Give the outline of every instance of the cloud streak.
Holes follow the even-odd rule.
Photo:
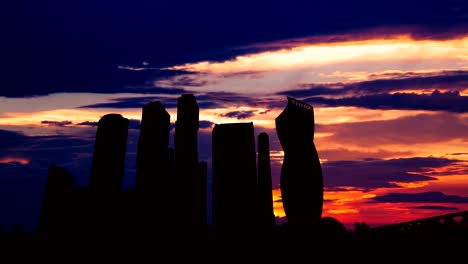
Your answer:
[[[344,187],[349,187],[364,190],[379,188],[394,188],[401,187],[398,183],[408,183],[425,182],[437,180],[436,178],[426,175],[425,172],[428,168],[441,168],[456,163],[457,161],[443,158],[423,157],[416,157],[412,158],[404,158],[385,160],[374,159],[350,161],[333,161],[322,164],[324,179],[324,185],[327,190],[338,190]]]
[[[373,109],[381,109],[386,110],[391,109],[414,110],[446,111],[453,112],[464,113],[468,112],[468,96],[461,96],[459,92],[448,92],[444,93],[437,90],[428,95],[424,94],[406,93],[383,94],[354,97],[350,97],[337,99],[332,99],[320,97],[313,97],[304,100],[311,104],[316,104],[330,107],[343,106],[352,106]]]
[[[385,195],[377,196],[371,199],[369,202],[377,202],[398,203],[412,203],[416,202],[427,203],[468,203],[468,197],[455,195],[448,195],[441,192],[424,192],[420,193],[389,193]]]

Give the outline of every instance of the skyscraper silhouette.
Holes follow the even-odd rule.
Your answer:
[[[213,210],[213,224],[218,230],[247,229],[252,226],[256,213],[257,204],[256,187],[257,183],[256,170],[256,160],[254,131],[253,122],[245,123],[215,124],[212,133],[212,188]]]
[[[136,187],[138,199],[137,200],[140,216],[139,226],[143,232],[150,230],[154,231],[162,225],[170,223],[173,219],[174,215],[173,193],[174,187],[172,173],[172,168],[173,160],[172,153],[169,149],[170,116],[163,105],[158,101],[154,101],[147,104],[143,107],[137,153],[137,166]]]
[[[200,225],[206,219],[203,215],[204,208],[200,208],[204,196],[201,192],[207,188],[201,189],[202,185],[200,181],[205,182],[200,176],[198,172],[198,140],[199,118],[199,108],[194,94],[185,94],[178,98],[177,111],[177,119],[175,123],[175,139],[174,137],[175,153],[176,179],[180,188],[178,201],[182,214],[180,217],[185,219],[184,225]]]
[[[110,195],[120,193],[121,189],[124,172],[124,167],[126,152],[126,148],[128,133],[128,128],[129,120],[118,114],[106,114],[99,120],[96,135],[91,173],[90,188],[93,193],[98,193],[104,195]]]
[[[272,189],[271,168],[270,164],[269,143],[269,138],[267,133],[260,133],[258,136],[258,172],[257,187],[259,208],[258,209],[258,219],[260,227],[271,227],[275,225],[275,218],[273,204]]]
[[[137,165],[136,188],[140,193],[149,194],[157,194],[162,189],[166,189],[171,185],[164,185],[164,182],[167,181],[171,172],[168,147],[169,147],[170,119],[170,115],[159,101],[154,101],[145,105],[142,110],[142,114],[139,139],[138,138],[137,160],[136,158]]]
[[[195,189],[197,190],[196,195],[199,197],[196,199],[197,205],[196,203],[195,208],[199,208],[195,211],[196,215],[195,220],[196,220],[195,224],[202,227],[206,226],[208,221],[207,216],[208,210],[207,206],[208,192],[207,194],[208,176],[208,165],[206,161],[202,161],[198,163],[198,172]]]
[[[72,228],[73,199],[74,191],[74,177],[66,170],[64,168],[53,165],[49,167],[47,183],[42,203],[42,206],[38,229],[41,234],[48,237],[64,236],[69,235]]]
[[[110,235],[116,235],[115,231],[120,227],[120,219],[118,216],[120,208],[120,200],[122,192],[122,182],[124,174],[124,170],[129,120],[118,114],[106,114],[99,120],[96,135],[90,182],[90,209],[89,214],[92,218],[89,223],[90,232],[102,237],[106,237]]]
[[[321,166],[314,142],[314,116],[313,107],[303,102],[287,96],[288,103],[284,110],[275,120],[277,133],[284,152],[284,158],[281,170],[281,175],[280,179],[282,200],[285,213],[288,220],[288,226],[292,228],[299,228],[305,231],[318,226],[321,218],[323,202],[323,178]]]

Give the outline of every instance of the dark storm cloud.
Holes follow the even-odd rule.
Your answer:
[[[47,166],[30,165],[23,165],[16,163],[0,163],[0,210],[2,216],[0,220],[2,227],[2,231],[6,231],[13,230],[13,226],[18,224],[23,231],[36,231],[37,219],[39,219],[42,198],[46,183],[47,175]]]
[[[452,112],[463,113],[468,112],[468,96],[462,96],[457,92],[441,92],[437,90],[428,95],[426,94],[404,93],[384,94],[350,97],[335,99],[320,97],[313,97],[303,100],[309,103],[335,107],[336,106],[350,106],[367,108],[372,109],[390,109],[413,110],[447,111]]]
[[[119,98],[111,99],[111,102],[107,103],[101,103],[89,105],[82,106],[79,108],[143,108],[147,104],[155,101],[159,101],[163,104],[165,108],[172,108],[177,106],[177,98],[166,97],[158,96],[145,96],[143,97],[139,97]]]
[[[0,211],[2,216],[0,223],[4,228],[5,231],[12,230],[13,224],[19,224],[22,230],[29,231],[35,231],[42,203],[43,194],[45,187],[49,166],[53,164],[63,166],[72,172],[78,185],[86,185],[90,179],[88,179],[91,166],[91,160],[94,143],[92,139],[78,138],[66,136],[26,136],[16,132],[14,136],[15,143],[0,146],[0,158],[4,158],[13,157],[26,159],[30,162],[23,164],[15,162],[7,163],[0,163]],[[5,134],[3,130],[0,134]]]
[[[221,117],[236,118],[240,120],[242,119],[246,119],[252,117],[256,115],[254,110],[245,110],[241,111],[233,111],[222,114],[220,114]]]
[[[92,121],[85,121],[83,122],[78,123],[76,124],[82,126],[86,126],[97,127],[98,126],[98,122]]]
[[[324,187],[333,190],[337,188],[349,186],[364,190],[383,187],[397,187],[399,183],[405,183],[436,180],[436,178],[426,175],[423,171],[428,168],[440,168],[458,162],[455,160],[451,160],[442,158],[424,157],[416,157],[414,158],[405,158],[385,160],[373,159],[357,161],[336,161],[326,162],[322,164],[324,179]]]
[[[76,128],[79,133],[82,129],[86,136],[75,137],[69,136],[28,136],[10,131],[0,130],[0,135],[8,136],[12,143],[0,145],[0,158],[16,157],[30,160],[25,165],[17,162],[0,163],[0,211],[2,215],[0,223],[5,230],[12,230],[13,224],[20,224],[22,229],[26,231],[33,231],[37,224],[43,194],[47,178],[48,169],[51,164],[63,167],[71,172],[74,177],[76,186],[87,187],[89,182],[95,140],[94,136],[87,135],[90,129]],[[126,152],[125,171],[122,188],[126,189],[135,185],[136,152],[139,130],[129,129]]]
[[[40,124],[44,124],[52,126],[57,126],[62,127],[60,126],[65,126],[73,124],[71,121],[66,121],[68,120],[62,121],[54,121],[44,120],[40,122],[42,123]]]
[[[196,97],[200,109],[224,108],[229,107],[249,106],[250,107],[261,107],[270,108],[258,114],[265,114],[272,108],[281,108],[285,106],[285,103],[277,98],[273,99],[269,98],[257,98],[236,93],[226,92],[210,92],[206,93],[193,93]],[[149,102],[159,101],[163,104],[165,108],[177,108],[177,98],[171,95],[170,97],[163,96],[154,96],[132,97],[111,99],[109,103],[101,103],[82,106],[79,108],[141,108]],[[189,94],[188,90],[176,95]]]
[[[269,2],[241,0],[226,4],[218,1],[190,1],[186,0],[166,1],[97,1],[85,0],[76,2],[49,0],[45,3],[29,0],[7,2],[1,7],[0,22],[3,42],[0,85],[9,89],[2,89],[0,96],[16,96],[41,95],[56,92],[118,92],[127,91],[126,86],[137,86],[168,74],[155,71],[129,71],[118,69],[119,65],[142,65],[152,69],[183,63],[201,61],[223,61],[239,55],[258,51],[259,47],[241,48],[247,45],[255,43],[339,33],[378,27],[401,28],[406,24],[422,28],[412,33],[415,38],[438,38],[466,33],[466,1],[440,1],[421,4],[400,0],[386,2],[378,1],[352,2],[338,1],[306,2],[276,5]]]
[[[385,145],[406,144],[410,145],[424,143],[431,143],[442,142],[457,139],[465,139],[468,126],[464,118],[456,114],[443,112],[435,114],[423,114],[412,116],[407,116],[390,120],[384,120],[357,122],[338,124],[323,125],[316,126],[317,131],[324,133],[330,133],[333,134],[323,140],[358,146],[367,146],[371,147]]]
[[[459,196],[455,195],[448,195],[441,192],[424,192],[420,193],[389,193],[385,195],[373,197],[369,203],[375,202],[404,203],[420,202],[421,203],[468,203],[468,197]]]
[[[461,96],[459,92],[468,86],[468,71],[443,71],[434,73],[415,73],[411,72],[401,73],[389,73],[374,75],[378,79],[367,81],[348,83],[312,84],[301,84],[301,89],[280,92],[279,95],[289,96],[299,98],[313,104],[329,106],[352,106],[369,108],[374,109],[397,109],[420,110],[442,110],[454,112],[468,112],[468,96]],[[409,90],[433,90],[432,94],[421,94],[397,92],[404,89]]]
[[[1,137],[0,146],[0,151],[2,151],[8,148],[9,148],[24,144],[27,138],[26,136],[21,133],[5,130],[0,129],[0,139]]]
[[[408,156],[414,153],[411,151],[405,151],[378,149],[374,149],[369,151],[359,150],[353,150],[345,148],[335,148],[331,149],[323,148],[319,151],[320,158],[330,161],[343,160],[361,160],[372,157],[378,159],[383,159],[391,157],[402,156]]]
[[[442,206],[433,206],[427,205],[429,206],[417,206],[409,207],[407,208],[414,209],[431,210],[460,210],[460,209],[456,207]]]
[[[212,128],[214,125],[214,123],[210,121],[204,120],[200,120],[199,123],[199,128],[201,129],[208,128]]]
[[[448,155],[455,155],[453,156],[464,155],[468,155],[468,153],[465,153],[461,152],[459,153],[451,153]]]

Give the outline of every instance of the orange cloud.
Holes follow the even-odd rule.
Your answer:
[[[3,157],[1,158],[0,159],[0,163],[18,163],[22,165],[26,165],[29,164],[30,160],[31,159],[19,157]]]

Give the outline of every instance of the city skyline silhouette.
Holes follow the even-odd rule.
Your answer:
[[[199,161],[197,155],[198,105],[192,93],[179,96],[178,116],[175,153],[169,146],[170,116],[159,101],[150,102],[143,107],[137,158],[137,187],[129,190],[122,190],[122,181],[127,139],[128,120],[117,113],[103,115],[97,128],[93,162],[90,171],[91,185],[86,189],[74,187],[74,177],[64,167],[50,166],[37,232],[44,240],[59,239],[66,241],[80,239],[130,239],[155,236],[164,239],[175,235],[187,239],[194,235],[204,237],[210,235],[217,240],[240,234],[257,239],[274,235],[280,236],[307,237],[314,239],[335,239],[341,241],[351,235],[365,241],[369,240],[410,238],[421,239],[433,236],[439,239],[446,237],[465,238],[468,231],[468,212],[462,212],[372,228],[363,222],[355,222],[354,230],[349,230],[338,220],[332,217],[322,217],[323,189],[323,176],[317,152],[313,144],[314,132],[314,115],[312,106],[288,96],[286,108],[276,119],[277,133],[285,151],[281,180],[287,222],[277,225],[274,216],[268,134],[263,132],[255,136],[253,122],[215,124],[212,131],[213,149],[213,164],[212,187],[208,188],[207,162]],[[236,217],[239,211],[248,216],[248,221],[240,223]],[[209,206],[213,211],[211,221],[207,218]],[[212,197],[210,206],[207,196]]]

